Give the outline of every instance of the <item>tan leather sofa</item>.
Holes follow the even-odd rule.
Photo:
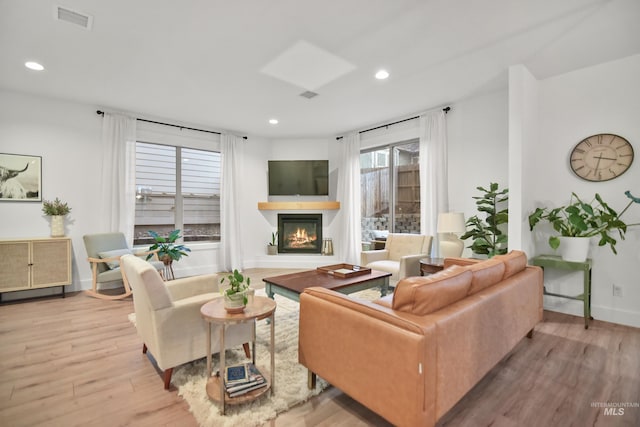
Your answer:
[[[394,294],[373,302],[364,301],[318,287],[309,288],[300,296],[299,362],[309,369],[311,380],[316,374],[395,425],[402,426],[432,426],[526,336],[532,337],[534,327],[542,319],[543,274],[539,267],[527,266],[527,256],[518,250],[482,261],[455,258],[445,259],[445,270],[431,276],[407,278],[399,282]]]

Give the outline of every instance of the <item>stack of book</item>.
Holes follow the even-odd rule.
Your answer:
[[[253,363],[243,363],[226,367],[224,379],[226,392],[228,393],[229,397],[235,397],[266,386],[267,382],[265,378]]]

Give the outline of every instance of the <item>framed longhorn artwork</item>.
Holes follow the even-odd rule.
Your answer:
[[[0,201],[27,201],[42,202],[42,158],[38,156],[12,154],[0,153]]]

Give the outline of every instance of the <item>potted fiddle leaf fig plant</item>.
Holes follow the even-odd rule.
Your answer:
[[[467,219],[466,223],[467,231],[459,238],[462,240],[472,239],[472,243],[469,247],[474,254],[481,255],[485,255],[490,258],[496,255],[507,253],[508,237],[505,229],[508,222],[508,188],[500,189],[498,183],[490,183],[489,188],[479,187],[476,188],[484,194],[481,196],[475,196],[477,208],[479,212],[484,213],[484,218],[478,215],[475,215]]]
[[[179,228],[170,232],[167,237],[161,236],[157,232],[150,230],[147,232],[154,238],[154,244],[149,247],[149,251],[152,252],[147,255],[146,259],[149,260],[157,253],[158,259],[164,263],[165,267],[165,273],[169,277],[164,277],[168,280],[173,279],[174,277],[172,266],[173,261],[179,261],[184,256],[188,256],[187,252],[191,252],[191,249],[182,244],[176,244],[176,241],[181,238]]]
[[[54,201],[43,200],[42,211],[46,216],[51,216],[51,237],[61,237],[65,235],[64,226],[64,217],[70,213],[71,209],[66,202],[62,202],[57,196]]]
[[[243,311],[248,301],[248,292],[250,289],[250,278],[244,276],[235,268],[233,272],[226,277],[222,277],[220,281],[221,285],[228,279],[229,285],[221,288],[221,292],[224,297],[225,310],[230,313],[239,313]]]
[[[569,261],[584,262],[587,256],[590,237],[599,236],[599,246],[609,245],[613,253],[617,254],[616,245],[617,241],[614,236],[618,236],[623,241],[628,227],[635,224],[628,225],[620,218],[632,203],[640,203],[640,199],[633,197],[628,190],[625,194],[631,199],[623,211],[619,214],[606,203],[598,193],[595,194],[594,199],[589,202],[584,201],[576,194],[572,192],[569,203],[555,208],[539,207],[529,215],[529,223],[531,232],[541,221],[548,222],[559,235],[551,235],[548,240],[549,246],[554,249],[560,248],[563,259]],[[573,244],[578,244],[581,246],[573,252]]]

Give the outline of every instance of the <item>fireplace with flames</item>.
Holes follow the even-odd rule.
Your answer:
[[[321,253],[322,237],[322,214],[278,214],[278,253]]]

